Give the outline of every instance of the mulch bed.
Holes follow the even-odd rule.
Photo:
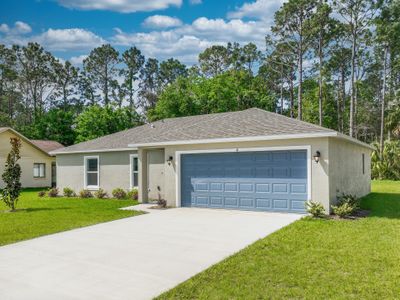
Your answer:
[[[359,209],[361,210],[358,210],[352,215],[342,218],[336,215],[331,215],[327,216],[328,219],[339,220],[356,220],[361,219],[367,217],[370,213],[370,211],[369,210],[365,210]]]

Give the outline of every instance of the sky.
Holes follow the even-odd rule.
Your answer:
[[[196,63],[198,54],[206,48],[215,44],[225,44],[229,41],[243,43],[253,42],[263,50],[265,34],[269,33],[274,14],[282,4],[282,0],[116,0],[0,0],[0,43],[9,46],[13,44],[23,45],[31,41],[39,43],[56,57],[63,60],[69,60],[78,67],[92,49],[108,42],[120,52],[132,46],[139,48],[146,57],[153,57],[163,60],[173,57],[189,65]]]

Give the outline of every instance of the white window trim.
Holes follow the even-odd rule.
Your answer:
[[[176,207],[181,207],[181,155],[184,154],[209,153],[240,152],[270,151],[291,150],[306,150],[307,152],[307,200],[311,200],[312,186],[311,188],[312,180],[312,175],[311,171],[312,167],[312,160],[311,145],[305,145],[303,146],[295,146],[273,147],[265,147],[243,148],[214,149],[200,150],[176,151],[176,173],[175,177],[176,183]]]
[[[99,156],[84,156],[84,187],[85,189],[94,190],[99,189],[100,183],[100,163]],[[95,185],[87,185],[87,160],[89,159],[93,159],[96,158],[97,160],[97,181],[98,185],[94,186]]]
[[[131,190],[136,188],[137,190],[138,186],[134,186],[134,182],[133,178],[134,172],[133,167],[133,159],[136,158],[138,159],[138,154],[130,154],[129,158],[130,160],[130,188]],[[139,160],[138,163],[138,171],[136,172],[138,177],[138,183],[139,181]]]
[[[36,179],[46,179],[47,176],[46,163],[40,162],[34,162],[33,165],[33,178]],[[34,175],[35,171],[35,165],[44,165],[44,176],[40,176],[40,166],[39,169],[39,176],[36,176]]]

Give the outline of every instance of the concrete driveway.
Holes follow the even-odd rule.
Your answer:
[[[15,299],[59,299],[149,299],[171,288],[257,240],[299,219],[302,215],[255,212],[186,208],[176,208],[101,224],[47,236],[6,246],[0,247],[0,300]]]

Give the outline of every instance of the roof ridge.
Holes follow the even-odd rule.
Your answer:
[[[335,132],[337,132],[338,131],[329,128],[312,123],[304,121],[305,120],[300,120],[296,118],[289,117],[285,115],[277,113],[272,112],[255,107],[251,109],[253,109],[261,111],[267,114],[270,114],[275,116],[276,117],[283,118],[287,120],[291,120],[295,122],[299,122],[309,126],[312,126],[317,128]]]

